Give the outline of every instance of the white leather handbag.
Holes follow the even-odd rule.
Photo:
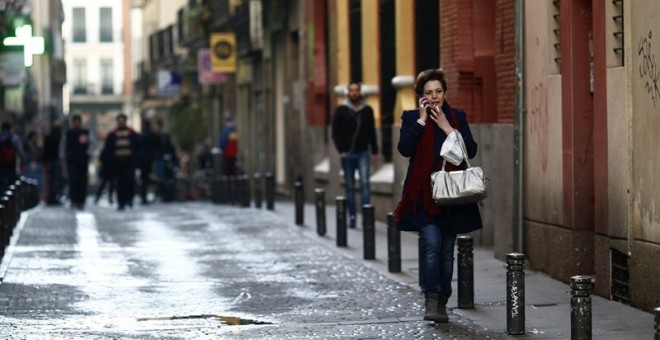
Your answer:
[[[432,197],[436,204],[443,206],[450,206],[477,202],[487,198],[488,194],[487,185],[488,178],[485,177],[481,167],[472,167],[469,161],[462,136],[455,130],[463,154],[467,165],[466,170],[446,171],[445,168],[447,160],[443,157],[443,161],[441,170],[431,174]]]

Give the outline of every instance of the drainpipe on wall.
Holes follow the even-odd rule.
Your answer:
[[[522,253],[524,252],[523,217],[523,144],[524,115],[525,111],[524,100],[524,0],[515,0],[515,54],[514,58],[515,66],[515,108],[514,131],[514,182],[513,205],[513,251]]]

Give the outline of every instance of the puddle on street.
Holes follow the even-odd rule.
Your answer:
[[[198,319],[216,319],[223,325],[233,326],[238,325],[268,325],[273,323],[267,322],[230,316],[226,316],[206,314],[200,315],[177,316],[163,317],[152,317],[138,318],[137,322],[152,321],[181,320]]]

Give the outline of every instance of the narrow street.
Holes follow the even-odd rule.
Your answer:
[[[415,288],[403,285],[365,266],[361,261],[345,255],[307,235],[275,213],[262,210],[214,206],[207,203],[185,203],[169,205],[154,204],[119,213],[107,205],[91,206],[83,212],[64,208],[39,207],[24,215],[19,238],[15,236],[2,264],[0,335],[3,339],[396,339],[494,339],[505,335],[487,333],[480,327],[452,313],[450,324],[437,326],[421,320],[423,298]]]

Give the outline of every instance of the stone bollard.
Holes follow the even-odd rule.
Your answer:
[[[401,248],[400,231],[395,220],[391,212],[387,214],[388,230],[388,271],[394,273],[401,272]]]
[[[473,263],[474,259],[473,250],[473,238],[470,236],[459,236],[457,240],[458,246],[458,262],[457,266],[458,284],[458,308],[465,309],[474,308],[474,270]]]
[[[655,321],[655,340],[660,340],[660,307],[658,307],[654,309]]]
[[[304,200],[303,183],[299,180],[294,181],[294,190],[295,212],[295,221],[296,225],[300,226],[304,225]]]
[[[342,196],[338,196],[336,199],[336,225],[337,229],[336,234],[336,245],[339,247],[347,247],[347,215],[346,211],[347,207],[347,203],[346,198]]]
[[[570,281],[571,293],[571,340],[587,340],[592,339],[592,313],[590,293],[592,285],[591,278],[587,276],[573,276]]]
[[[321,188],[317,188],[315,191],[316,220],[317,224],[317,234],[323,237],[326,233],[326,217],[325,194],[325,190]]]
[[[507,333],[510,335],[521,335],[525,334],[525,296],[524,267],[525,255],[520,253],[512,253],[507,255]]]
[[[263,195],[261,174],[258,172],[253,175],[254,185],[253,184],[254,191],[254,195],[255,207],[259,209],[263,208],[262,207]]]
[[[274,174],[271,172],[267,172],[265,175],[265,184],[266,188],[265,192],[266,200],[266,206],[267,210],[274,210],[275,194],[275,181]]]
[[[366,204],[362,206],[363,224],[363,258],[366,260],[371,260],[375,259],[375,219],[374,208],[371,204]]]

